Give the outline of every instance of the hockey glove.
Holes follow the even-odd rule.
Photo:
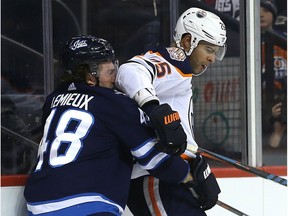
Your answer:
[[[169,154],[174,155],[179,155],[183,153],[186,149],[187,145],[187,137],[182,127],[180,122],[180,118],[178,112],[172,110],[168,104],[162,104],[153,109],[149,116],[152,127],[156,130],[161,141],[161,145],[159,146],[160,150]]]
[[[211,171],[209,166],[205,159],[198,153],[197,152],[196,157],[196,158],[190,161],[189,162],[191,175],[193,176],[193,180],[192,181],[187,183],[187,186],[192,188],[196,193],[197,195],[196,197],[202,209],[206,210],[210,209],[217,203],[218,199],[218,195],[221,191],[214,175]]]

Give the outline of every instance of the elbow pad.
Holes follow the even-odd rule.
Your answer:
[[[145,88],[140,90],[134,95],[133,99],[137,102],[140,107],[141,107],[148,102],[152,101],[156,101],[155,100],[159,102],[159,100],[157,96],[156,95],[155,89],[153,88]]]

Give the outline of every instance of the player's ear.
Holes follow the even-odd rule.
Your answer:
[[[91,86],[95,86],[97,84],[97,80],[92,74],[88,73],[87,76],[87,81],[86,79],[87,84]]]
[[[183,47],[185,51],[189,52],[188,51],[190,50],[192,37],[190,34],[187,34],[183,35],[183,36],[181,40],[181,47]]]

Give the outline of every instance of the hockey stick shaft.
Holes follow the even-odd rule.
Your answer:
[[[230,158],[224,156],[198,147],[197,151],[194,150],[196,150],[195,146],[193,149],[193,147],[191,148],[189,144],[188,146],[188,150],[192,151],[193,153],[197,152],[202,153],[203,156],[222,162],[227,163],[237,168],[242,170],[253,174],[280,184],[287,187],[287,179],[282,178],[282,177],[272,174],[248,165],[246,165]]]
[[[219,200],[217,201],[217,205],[222,206],[220,207],[224,208],[229,211],[237,215],[242,216],[248,216],[248,215],[242,212],[227,204]],[[189,189],[193,196],[194,196],[197,200],[199,196],[198,195],[192,187],[189,187]]]
[[[20,140],[23,144],[28,145],[32,148],[37,150],[39,145],[39,144],[19,134],[1,125],[1,131],[2,129],[4,133],[12,137]]]
[[[239,216],[248,216],[248,215],[233,207],[219,200],[217,201],[217,205],[218,205],[235,214]]]

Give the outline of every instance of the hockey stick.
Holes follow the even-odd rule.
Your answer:
[[[287,179],[285,179],[279,176],[273,175],[275,174],[268,173],[264,171],[248,165],[246,165],[230,158],[224,156],[198,147],[197,151],[195,147],[190,146],[192,145],[188,145],[186,149],[194,153],[196,152],[201,153],[202,153],[203,156],[222,162],[227,163],[237,168],[242,170],[253,174],[280,184],[287,187]]]
[[[219,200],[217,201],[217,205],[222,206],[220,207],[224,208],[229,211],[237,215],[242,216],[248,216],[248,215],[244,213],[239,210],[238,210],[231,206]],[[189,187],[189,189],[194,197],[195,197],[197,200],[199,196],[198,195],[193,188]]]
[[[1,131],[2,129],[4,133],[16,139],[19,139],[23,144],[27,145],[32,148],[32,149],[37,150],[39,146],[39,144],[19,134],[1,125]]]
[[[235,214],[239,216],[248,216],[248,215],[242,212],[227,204],[219,200],[217,201],[217,205],[218,205]]]

